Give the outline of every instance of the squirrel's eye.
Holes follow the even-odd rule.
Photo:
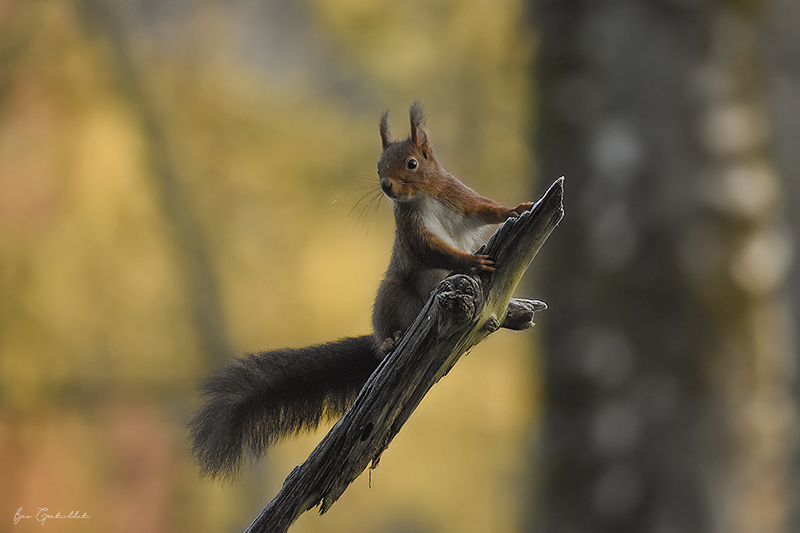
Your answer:
[[[406,165],[408,169],[413,170],[417,168],[418,164],[417,160],[413,158],[412,158],[408,160]]]

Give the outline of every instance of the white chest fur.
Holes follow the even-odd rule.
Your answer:
[[[418,212],[426,229],[448,244],[463,252],[472,253],[478,249],[483,243],[484,232],[482,231],[487,225],[482,218],[475,216],[466,217],[454,211],[438,200],[428,196],[417,199],[420,203]]]

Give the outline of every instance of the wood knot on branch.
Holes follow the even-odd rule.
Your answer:
[[[470,321],[478,314],[481,301],[478,296],[482,294],[479,279],[463,274],[457,274],[449,277],[441,282],[436,293],[436,301],[439,311],[438,332],[440,336],[448,335],[452,330],[457,329]]]

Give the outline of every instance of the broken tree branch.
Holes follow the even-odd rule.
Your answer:
[[[517,218],[507,220],[494,234],[481,252],[492,257],[498,268],[493,273],[454,274],[443,280],[393,352],[385,358],[364,386],[350,410],[339,420],[305,461],[290,473],[279,492],[267,505],[247,530],[247,533],[283,533],[304,512],[320,504],[320,513],[325,513],[366,467],[376,468],[382,454],[432,386],[450,370],[464,353],[499,328],[524,329],[532,327],[535,312],[546,308],[545,303],[535,300],[511,299],[512,294],[531,261],[563,216],[563,178],[559,178],[530,211]]]

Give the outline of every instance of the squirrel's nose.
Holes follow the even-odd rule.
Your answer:
[[[381,179],[380,184],[381,188],[386,196],[391,197],[389,198],[394,198],[394,194],[392,191],[392,185],[390,181],[390,180],[383,178],[385,179]]]

